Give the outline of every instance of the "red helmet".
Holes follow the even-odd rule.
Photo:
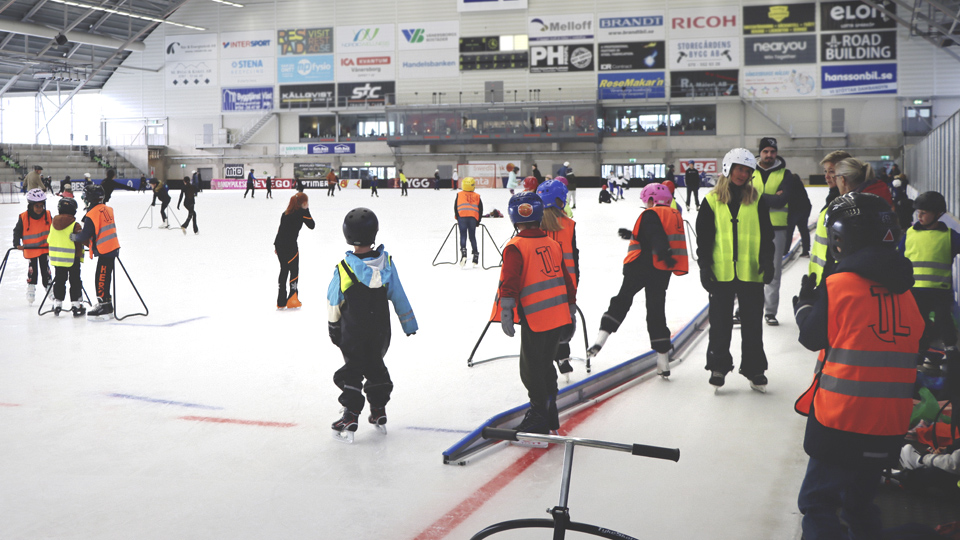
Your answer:
[[[666,187],[667,187],[670,192],[672,196],[675,192],[676,187],[674,182],[670,180],[665,180],[665,181],[661,183]]]
[[[529,176],[524,179],[523,184],[525,191],[530,191],[535,192],[538,186],[537,178],[533,176]]]

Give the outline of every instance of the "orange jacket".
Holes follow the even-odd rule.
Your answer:
[[[577,263],[574,252],[575,242],[575,221],[565,216],[561,216],[557,218],[563,228],[559,231],[545,231],[548,236],[560,244],[563,255],[564,265],[572,278],[575,286],[577,286]]]
[[[20,214],[20,219],[23,225],[23,234],[22,238],[23,246],[23,254],[25,258],[30,259],[49,253],[49,247],[47,241],[52,220],[52,216],[49,211],[45,211],[44,219],[39,220],[30,218],[28,210]]]
[[[474,192],[460,191],[457,195],[456,209],[457,209],[457,217],[474,217],[479,223],[480,217],[480,195]]]
[[[528,327],[535,332],[548,331],[571,323],[567,293],[567,286],[564,277],[565,270],[563,266],[562,250],[557,242],[546,236],[528,237],[516,236],[507,243],[507,248],[514,246],[519,252],[523,261],[521,272],[521,289],[519,295],[519,303]]]
[[[90,218],[95,228],[96,236],[90,240],[90,258],[94,257],[93,247],[95,243],[97,253],[103,255],[119,249],[120,245],[117,237],[116,228],[113,211],[111,207],[101,204],[92,208],[84,217]]]
[[[671,268],[658,256],[652,256],[653,266],[658,269],[673,272],[676,276],[688,274],[688,257],[683,218],[679,211],[667,206],[655,206],[644,211],[653,211],[657,214],[669,242],[671,255],[675,260],[675,265]],[[641,252],[641,245],[638,239],[640,232],[640,226],[643,212],[634,225],[628,248],[628,252],[622,264],[627,264],[637,259]]]

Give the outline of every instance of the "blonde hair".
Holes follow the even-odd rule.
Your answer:
[[[852,156],[846,151],[844,150],[836,150],[826,155],[819,163],[822,166],[828,163],[834,164],[835,165],[839,162]]]
[[[718,178],[717,182],[711,193],[716,193],[718,202],[722,204],[727,204],[731,202],[730,197],[730,188],[731,182],[730,178],[721,174]],[[752,204],[760,197],[755,187],[752,185],[752,178],[743,186],[741,204]]]
[[[844,178],[844,181],[851,190],[855,189],[864,183],[876,179],[874,172],[871,166],[855,158],[849,157],[836,164],[835,169],[835,176]]]
[[[545,209],[541,223],[541,228],[546,231],[551,232],[558,232],[564,228],[560,219],[560,218],[565,216],[564,212],[559,208],[555,207]]]

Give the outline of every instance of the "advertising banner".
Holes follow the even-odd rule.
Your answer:
[[[300,178],[304,181],[323,181],[322,186],[315,187],[326,187],[326,177],[331,169],[331,163],[294,163],[294,176]]]
[[[783,67],[747,68],[743,70],[741,84],[741,95],[761,99],[811,97],[815,97],[817,93],[817,69],[815,65],[793,65],[795,66]]]
[[[180,61],[189,62],[197,60],[217,59],[217,34],[184,34],[186,35],[165,36],[165,61],[169,62],[174,61]]]
[[[278,55],[303,55],[329,53],[333,53],[333,27],[324,28],[294,29],[282,29],[277,31]]]
[[[895,94],[897,90],[897,63],[883,64],[850,65],[836,66],[822,66],[821,96],[831,96],[861,94]]]
[[[337,88],[338,92],[338,99],[341,105],[351,106],[372,105],[381,105],[393,103],[395,91],[395,81],[388,81],[386,82],[348,83],[339,83]]]
[[[218,80],[215,60],[200,60],[193,62],[184,62],[178,61],[165,63],[165,76],[166,88],[210,88],[218,86]]]
[[[213,179],[210,181],[211,185],[211,189],[217,190],[238,189],[246,189],[246,179],[236,179],[228,178],[226,179]],[[289,178],[272,178],[271,183],[272,189],[293,189],[295,185],[294,180]],[[257,189],[266,189],[266,178],[254,179],[254,184]]]
[[[224,164],[224,178],[229,179],[240,179],[245,178],[244,164]]]
[[[236,59],[221,59],[220,64],[220,84],[224,86],[265,85],[272,85],[274,81],[274,74],[276,70],[274,56],[260,58]]]
[[[398,45],[399,50],[450,49],[457,45],[459,40],[459,21],[442,21],[440,22],[429,22],[413,24],[401,24]]]
[[[602,74],[598,74],[598,86],[600,99],[631,99],[664,98],[666,86],[665,81],[665,73],[661,71],[651,71],[647,72],[631,72]]]
[[[362,54],[338,54],[336,65],[336,80],[341,81],[357,81],[395,79],[394,58],[393,54],[379,53]]]
[[[670,70],[707,69],[723,69],[740,67],[740,37],[728,37],[726,38],[709,38],[670,40],[669,47],[669,66]]]
[[[443,50],[412,51],[406,51],[400,52],[398,66],[400,79],[417,79],[450,78],[459,76],[459,55],[455,49]]]
[[[718,160],[714,159],[692,158],[684,158],[679,160],[678,165],[675,169],[679,178],[682,178],[684,173],[689,166],[690,161],[694,162],[694,168],[701,173],[701,178],[705,175],[714,179],[719,175],[720,171]]]
[[[378,25],[342,26],[336,28],[336,45],[338,53],[355,53],[360,54],[379,51],[393,52],[395,48],[395,34],[396,30],[394,24],[381,24]]]
[[[335,86],[332,82],[328,84],[290,85],[280,85],[280,96],[279,109],[287,109],[326,108],[336,106],[335,91]]]
[[[457,0],[457,6],[458,12],[471,12],[482,11],[505,10],[527,9],[528,5],[527,0]]]
[[[308,153],[306,144],[281,144],[279,147],[279,151],[280,155],[305,155]]]
[[[609,13],[599,15],[596,33],[598,41],[602,42],[613,41],[648,41],[663,40],[665,36],[664,27],[664,15],[662,11],[645,12]]]
[[[245,88],[221,88],[222,108],[222,112],[235,111],[249,111],[272,110],[274,107],[274,87]]]
[[[896,21],[886,16],[883,12],[860,1],[824,2],[820,3],[821,15],[821,31],[828,32],[832,31],[882,29],[891,29],[896,28]],[[877,0],[879,4],[892,13],[896,14],[896,6],[891,0]]]
[[[277,82],[280,84],[297,83],[334,81],[334,55],[307,55],[305,56],[298,56],[278,57],[277,62]]]
[[[876,32],[857,32],[820,35],[821,47],[821,62],[840,62],[878,60],[895,60],[897,56],[897,42],[896,31],[880,31]]]
[[[273,49],[276,34],[271,30],[252,30],[254,31],[231,32],[220,33],[220,58],[242,58],[274,56]]]
[[[318,144],[307,144],[307,150],[309,155],[329,155],[352,154],[356,153],[356,143],[336,143],[328,144],[320,143]]]
[[[786,35],[762,37],[744,37],[744,43],[745,49],[744,53],[745,65],[794,64],[800,64],[817,63],[817,52],[816,35]]]
[[[500,40],[499,36],[488,36],[486,37],[468,37],[459,39],[459,52],[464,53],[495,52],[500,50]]]
[[[701,7],[670,10],[667,23],[671,38],[694,38],[732,36],[737,36],[741,33],[739,9],[737,6],[709,7]]]
[[[558,45],[530,46],[530,73],[551,73],[575,71],[594,71],[594,55],[592,43],[582,45]]]
[[[698,97],[739,96],[738,85],[739,74],[738,70],[716,70],[714,71],[684,72],[671,72],[671,97]]]
[[[541,44],[560,41],[592,41],[594,37],[594,16],[591,12],[582,14],[560,15],[549,15],[529,18],[528,25],[528,38],[530,44]]]
[[[527,69],[529,62],[529,53],[525,51],[523,52],[509,53],[494,53],[467,55],[460,55],[460,71],[483,70],[506,69]]]
[[[645,42],[641,41],[626,43],[602,43],[598,45],[598,61],[599,71],[641,70],[648,69],[656,69],[663,70],[665,66],[665,42],[659,41]]]
[[[435,179],[431,177],[425,178],[407,177],[408,183],[408,188],[423,189],[431,189],[434,187]],[[387,187],[392,188],[401,188],[399,178],[389,178],[387,182]],[[476,178],[476,187],[484,187],[482,179]]]
[[[757,6],[743,6],[743,32],[748,35],[755,34],[776,34],[800,32],[814,32],[816,28],[816,11],[814,3],[804,3],[800,4],[788,4]]]

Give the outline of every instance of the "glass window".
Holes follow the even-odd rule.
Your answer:
[[[354,115],[340,115],[340,137],[352,139],[361,138],[373,138],[386,137],[388,133],[387,127],[388,125],[386,115],[382,113],[380,114]]]
[[[334,139],[336,131],[336,116],[332,115],[304,115],[299,117],[299,136],[301,140],[328,139]]]
[[[672,135],[716,134],[716,105],[679,105],[671,107]]]

